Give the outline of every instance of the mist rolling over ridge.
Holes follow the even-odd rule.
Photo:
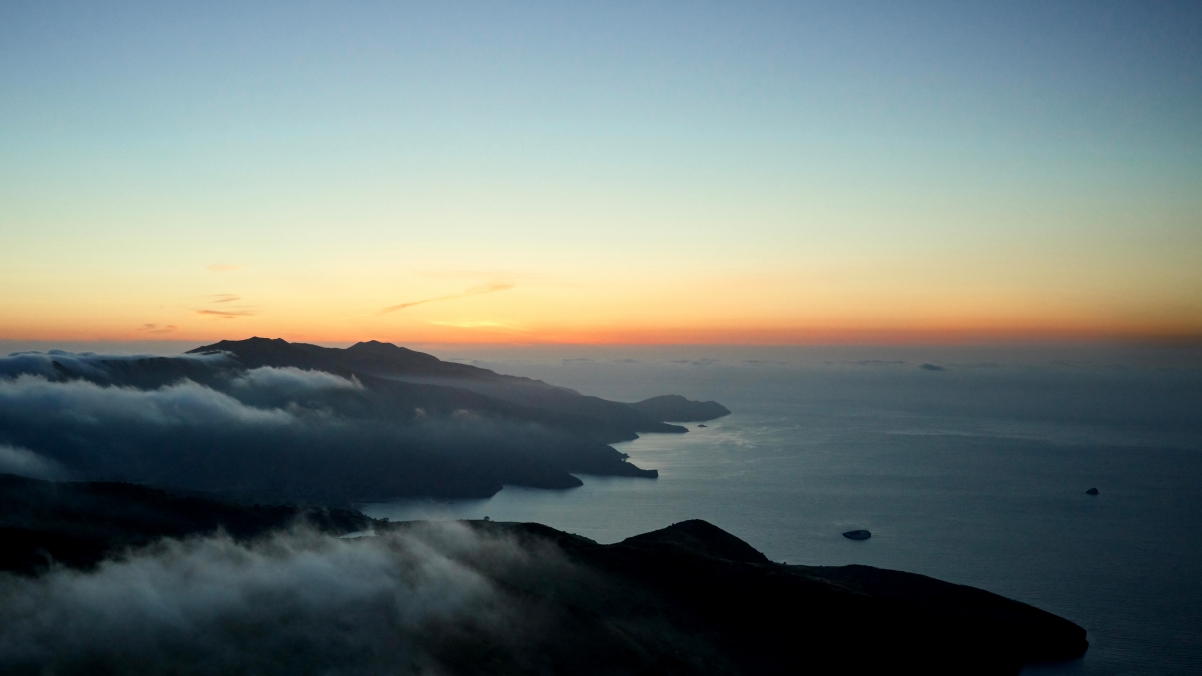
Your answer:
[[[1051,614],[989,593],[904,573],[862,567],[826,568],[778,564],[736,537],[704,521],[689,520],[608,545],[540,525],[483,521],[387,523],[349,510],[307,510],[238,506],[126,484],[53,483],[0,475],[0,534],[11,547],[0,555],[0,568],[23,574],[0,573],[0,668],[13,673],[236,673],[281,674],[298,673],[440,674],[617,673],[776,674],[835,670],[853,644],[868,638],[883,648],[864,664],[922,664],[929,673],[953,674],[969,659],[985,674],[1009,674],[1030,660],[1075,656],[1085,649],[1084,629]],[[54,551],[64,563],[38,557]]]
[[[726,409],[678,400],[649,414],[638,406],[606,401],[526,379],[509,378],[480,369],[441,362],[433,357],[391,347],[382,356],[374,345],[338,350],[254,339],[192,354],[175,357],[109,357],[93,354],[19,353],[0,360],[0,464],[30,476],[133,481],[219,493],[233,497],[282,500],[359,501],[407,496],[488,496],[507,484],[566,489],[581,484],[570,472],[655,477],[655,472],[630,465],[608,443],[635,438],[639,431],[685,431],[662,422],[665,417],[692,419],[698,405],[704,418],[724,414]]]
[[[156,672],[294,674],[298,673],[411,674],[457,673],[439,662],[456,663],[455,648],[469,639],[503,647],[521,640],[522,634],[554,633],[553,614],[493,583],[488,576],[517,568],[532,576],[561,575],[568,564],[549,551],[525,550],[510,538],[481,536],[462,526],[442,525],[422,531],[349,541],[302,529],[243,544],[222,536],[170,542],[105,563],[93,573],[59,569],[37,579],[0,579],[0,667],[11,674],[52,668],[58,673],[94,673],[94,668],[117,673]]]
[[[7,0],[0,2],[0,676],[237,676],[774,676],[914,673],[929,676],[1202,675],[1202,3],[1195,0],[954,3],[930,0],[554,3],[542,0],[338,3]]]

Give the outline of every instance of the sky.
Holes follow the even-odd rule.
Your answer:
[[[214,340],[258,335],[325,343],[375,339],[406,343],[699,343],[764,344],[1197,339],[1202,336],[1202,4],[1163,2],[773,2],[69,3],[7,1],[0,10],[0,340]]]

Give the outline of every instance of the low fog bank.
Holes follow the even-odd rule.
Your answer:
[[[371,537],[343,539],[302,529],[285,532],[245,545],[223,536],[168,541],[105,563],[91,573],[59,568],[35,579],[0,574],[0,671],[11,673],[91,674],[95,673],[420,674],[462,673],[469,664],[530,667],[512,646],[540,642],[531,637],[555,635],[555,620],[536,602],[507,588],[509,583],[538,586],[580,574],[552,547],[539,541],[519,543],[513,536],[478,532],[458,523],[424,524]],[[479,655],[479,645],[489,646],[494,655]]]
[[[57,568],[33,578],[0,574],[0,672],[22,674],[464,674],[754,674],[843,673],[850,653],[864,673],[919,670],[933,674],[1014,674],[1029,661],[1079,657],[1087,647],[1084,629],[1055,615],[983,591],[905,573],[864,567],[822,568],[772,563],[748,544],[704,521],[688,520],[607,546],[536,524],[478,522],[375,524],[376,535],[337,538],[301,528],[241,543],[220,535],[161,541],[81,572]]]
[[[374,392],[354,377],[292,367],[241,368],[226,354],[211,354],[156,358],[52,352],[18,353],[0,359],[0,471],[38,478],[130,481],[258,499],[344,502],[416,495],[449,496],[489,496],[508,483],[561,489],[581,483],[567,473],[609,463],[621,469],[621,454],[606,445],[564,429],[515,418],[484,406],[464,408],[462,402],[479,403],[481,398],[443,388],[434,392],[400,383]]]
[[[54,461],[41,456],[26,449],[5,444],[0,444],[0,474],[10,474],[37,479],[54,480],[64,478],[68,474],[61,465]]]
[[[177,356],[197,346],[197,341],[170,340],[28,340],[0,339],[0,356],[18,352],[47,352],[53,350],[60,350],[73,353],[90,353],[116,355],[132,355]]]

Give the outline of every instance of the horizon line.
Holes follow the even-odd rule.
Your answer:
[[[357,343],[375,341],[402,346],[412,346],[546,348],[575,346],[584,347],[760,347],[765,348],[814,347],[999,347],[1097,345],[1202,348],[1202,334],[1095,334],[1073,333],[1039,334],[984,334],[952,335],[924,332],[899,335],[895,332],[882,332],[890,336],[844,336],[838,340],[826,335],[824,340],[816,336],[811,340],[591,340],[501,340],[475,339],[471,340],[407,339],[396,337],[366,336],[359,339],[329,338],[291,334],[218,338],[132,337],[99,336],[95,337],[0,337],[0,344],[74,345],[87,344],[175,344],[199,347],[225,341],[236,342],[253,338],[281,338],[290,343],[303,343],[330,347],[349,346]]]

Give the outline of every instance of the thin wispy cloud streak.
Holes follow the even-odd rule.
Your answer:
[[[180,328],[176,325],[160,325],[152,323],[147,323],[136,329],[139,332],[155,334],[172,333]]]
[[[385,308],[378,313],[381,314],[386,314],[419,305],[433,302],[453,300],[474,296],[494,293],[511,289],[515,287],[515,284],[504,282],[497,282],[489,284],[471,288],[461,293],[425,299],[396,305]]]
[[[257,314],[255,311],[247,310],[232,310],[228,311],[203,309],[196,311],[196,314],[224,319],[230,319],[253,316]]]
[[[255,316],[259,314],[258,310],[252,306],[241,305],[237,306],[227,306],[220,309],[195,309],[196,314],[221,319],[231,319]],[[229,293],[200,296],[210,305],[225,305],[242,299],[240,295]]]

